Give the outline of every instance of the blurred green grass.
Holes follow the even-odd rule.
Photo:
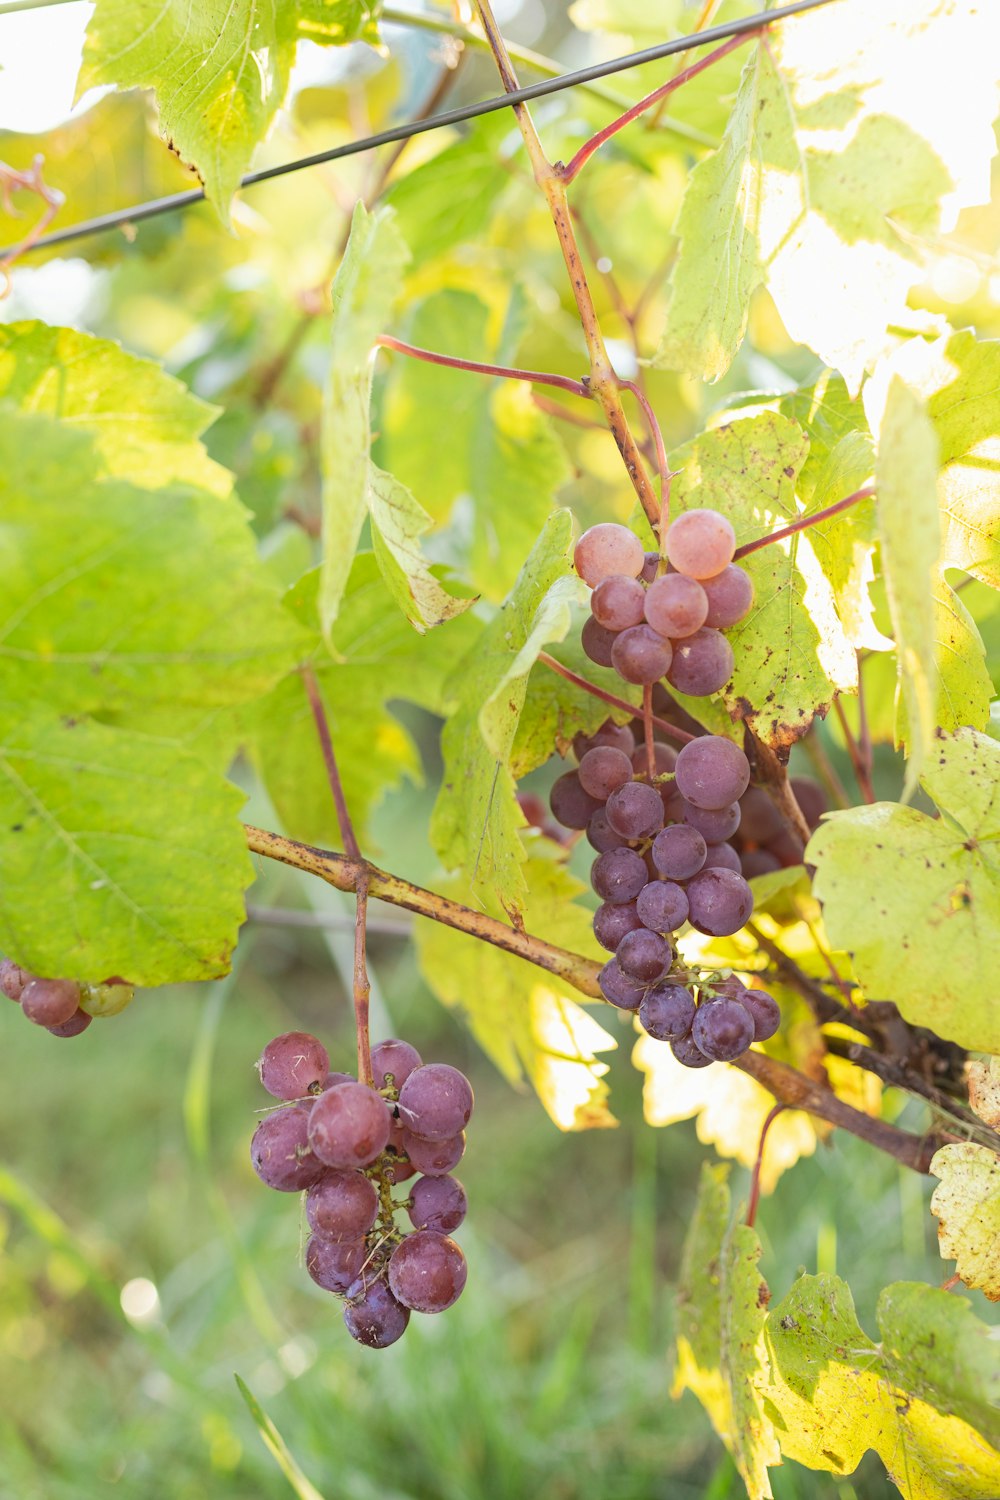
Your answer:
[[[292,1495],[262,1443],[232,1378],[239,1372],[325,1500],[504,1500],[536,1495],[577,1500],[738,1500],[744,1490],[693,1398],[669,1399],[671,1291],[704,1150],[688,1124],[657,1132],[641,1125],[639,1080],[628,1065],[628,1030],[611,1079],[621,1130],[562,1137],[530,1096],[511,1093],[474,1052],[466,1035],[429,1000],[398,937],[373,938],[373,972],[392,993],[391,1023],[430,1056],[451,1060],[472,1073],[479,1102],[461,1175],[473,1205],[461,1237],[470,1261],[469,1291],[446,1317],[414,1320],[401,1344],[375,1355],[347,1339],[336,1305],[301,1270],[299,1202],[260,1187],[249,1168],[247,1145],[262,1098],[252,1064],[268,1037],[297,1023],[320,1031],[337,1060],[349,1062],[353,1043],[347,995],[331,970],[324,934],[257,927],[245,944],[241,972],[219,987],[142,996],[129,1011],[62,1045],[24,1022],[12,1005],[2,1012],[6,1083],[0,1106],[5,1168],[0,1180],[0,1494],[4,1500],[183,1500]],[[765,1273],[777,1297],[800,1268],[841,1269],[852,1283],[864,1322],[884,1281],[906,1275],[940,1282],[922,1185],[851,1141],[840,1140],[788,1174],[760,1211]],[[773,1475],[777,1500],[864,1500],[893,1493],[873,1460],[848,1483],[787,1466]],[[157,1288],[152,1317],[122,1314],[120,1288],[143,1277]],[[746,1173],[734,1172],[734,1197],[746,1196]]]

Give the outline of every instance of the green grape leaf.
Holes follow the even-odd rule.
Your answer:
[[[780,1461],[777,1437],[761,1397],[763,1332],[770,1293],[757,1268],[762,1246],[754,1230],[740,1223],[729,1229],[729,1194],[725,1168],[704,1165],[698,1203],[686,1238],[677,1293],[676,1365],[672,1393],[675,1398],[690,1388],[705,1408],[716,1431],[731,1454],[751,1500],[770,1500],[772,1493],[766,1469]]]
[[[485,116],[473,123],[466,134],[393,183],[385,198],[399,216],[400,229],[418,267],[447,253],[456,245],[481,235],[500,210],[500,200],[512,179],[500,147],[510,134],[510,119],[503,114]]]
[[[741,562],[753,580],[756,600],[745,620],[726,633],[735,651],[734,677],[724,691],[724,703],[732,717],[747,721],[759,737],[781,750],[806,733],[816,713],[825,714],[835,692],[856,687],[856,657],[836,612],[834,596],[808,530],[749,554]],[[671,501],[675,513],[697,507],[719,508],[730,518],[740,546],[799,516],[794,496],[795,479],[807,449],[800,428],[778,413],[766,412],[703,433],[673,457],[684,469],[675,481]],[[832,524],[824,530],[823,548],[827,567],[841,548],[845,557],[854,555],[851,530],[839,533]]]
[[[614,708],[576,686],[542,663],[532,668],[511,754],[511,772],[518,780],[547,761],[555,750],[566,756],[576,733],[592,734],[609,718],[619,724],[628,723],[632,715]],[[623,681],[612,668],[601,668],[586,656],[580,640],[580,632],[589,612],[581,605],[573,610],[573,621],[565,640],[553,644],[549,654],[592,684],[632,704],[636,715],[641,711],[642,689]]]
[[[982,729],[988,724],[994,688],[986,662],[984,642],[976,625],[961,598],[949,584],[940,569],[935,569],[931,593],[932,675],[931,692],[935,700],[937,727],[949,732],[965,726]],[[895,735],[897,742],[909,744],[913,741],[905,699],[900,696],[897,705]]]
[[[849,1288],[837,1276],[802,1276],[767,1318],[765,1337],[769,1376],[764,1393],[784,1455],[812,1469],[839,1474],[853,1473],[867,1450],[874,1450],[906,1500],[992,1500],[1000,1490],[1000,1455],[991,1444],[997,1437],[997,1418],[987,1401],[997,1388],[1000,1359],[985,1327],[972,1317],[967,1304],[947,1294],[916,1283],[896,1283],[883,1290],[876,1312],[883,1343],[874,1343],[859,1326]]]
[[[938,1237],[942,1257],[955,1261],[958,1274],[967,1287],[981,1290],[991,1301],[1000,1301],[1000,1158],[985,1146],[965,1142],[945,1145],[935,1153],[930,1165],[931,1173],[941,1179],[932,1196],[931,1211],[938,1220]]]
[[[932,590],[939,554],[941,532],[936,489],[938,443],[923,403],[897,376],[889,386],[880,426],[876,483],[882,570],[896,642],[898,678],[908,726],[907,746],[908,760],[902,800],[911,797],[934,739],[937,716],[937,691]]]
[[[368,510],[370,478],[370,408],[373,346],[388,319],[409,254],[388,209],[370,213],[361,201],[355,206],[348,245],[334,280],[330,362],[324,396],[322,436],[323,504],[322,568],[319,607],[323,635],[329,640]]]
[[[238,813],[245,795],[198,759],[178,747],[128,729],[112,728],[84,717],[58,714],[19,695],[18,713],[5,715],[0,741],[0,947],[35,972],[97,982],[115,973],[140,986],[209,979],[226,974],[239,927],[245,918],[243,894],[254,875]]]
[[[0,682],[7,697],[40,694],[55,708],[72,713],[101,713],[144,729],[149,711],[169,711],[177,734],[211,710],[242,703],[268,690],[294,659],[304,637],[280,606],[277,590],[258,563],[243,508],[191,487],[173,485],[154,491],[100,475],[99,455],[87,433],[46,417],[0,411],[0,574],[6,617],[0,629]]]
[[[157,364],[125,352],[119,345],[78,331],[37,322],[20,322],[0,326],[0,403],[27,412],[43,413],[91,436],[104,473],[150,489],[172,482],[190,483],[223,499],[232,492],[232,475],[209,459],[199,438],[220,411],[201,400]]]
[[[534,405],[530,390],[520,382],[499,382],[458,370],[398,359],[387,382],[380,415],[379,460],[413,490],[439,524],[452,520],[462,575],[482,597],[500,602],[511,589],[519,568],[551,510],[555,492],[571,475],[564,448],[544,414]],[[470,292],[448,290],[431,295],[416,307],[405,330],[407,340],[462,357],[508,363],[516,360],[520,317],[516,310],[508,314],[503,336],[499,341],[491,328],[489,308]],[[448,441],[442,444],[437,415],[446,412]]]
[[[552,1119],[563,1131],[615,1126],[607,1105],[608,1089],[603,1079],[609,1068],[596,1055],[614,1049],[618,1043],[567,992],[567,986],[514,955],[438,923],[424,923],[416,929],[417,958],[428,985],[445,1005],[461,1010],[477,1040],[509,1082],[516,1085],[526,1076]],[[584,889],[539,842],[526,866],[530,893],[524,914],[527,927],[556,944],[584,954],[597,954],[589,912],[574,900]],[[457,880],[443,887],[443,894],[466,902],[473,892]]]
[[[433,527],[432,519],[400,481],[371,464],[369,471],[368,498],[374,553],[393,598],[411,624],[421,633],[464,612],[475,602],[473,598],[457,598],[449,593],[433,573],[420,547],[420,537]]]
[[[423,780],[419,751],[409,732],[388,706],[392,700],[408,701],[443,716],[454,702],[446,686],[457,656],[467,652],[483,628],[480,621],[469,615],[422,639],[393,606],[372,553],[356,556],[331,641],[334,660],[313,636],[313,666],[333,737],[346,800],[359,838],[370,848],[366,829],[371,811],[388,792],[405,780],[418,784]],[[286,832],[306,842],[340,846],[340,836],[318,740],[300,674],[293,671],[249,711],[251,755]],[[315,620],[319,573],[316,569],[300,580],[289,597],[289,606],[298,619]]]
[[[520,867],[524,854],[518,831],[525,823],[516,802],[511,757],[530,672],[541,648],[565,638],[573,623],[573,605],[582,603],[587,589],[570,571],[573,520],[568,510],[552,514],[528,558],[508,600],[480,636],[470,654],[458,662],[452,681],[458,705],[442,731],[443,782],[431,822],[431,842],[448,868],[461,868],[481,898],[493,890],[505,910],[517,920],[527,890]]]
[[[330,43],[378,39],[369,0],[299,0],[294,5],[268,0],[209,0],[195,7],[177,0],[154,4],[147,0],[97,0],[88,28],[77,92],[78,97],[94,86],[149,87],[156,91],[161,130],[178,154],[198,171],[209,199],[223,216],[257,145],[264,138],[284,98],[299,36]]]
[[[967,1072],[970,1105],[975,1112],[986,1124],[995,1129],[1000,1125],[1000,1058],[994,1057],[975,1061],[969,1064]]]
[[[972,729],[961,729],[952,735],[940,734],[924,768],[920,784],[941,811],[936,820],[915,809],[887,802],[827,815],[807,847],[807,862],[815,866],[814,892],[822,904],[827,933],[834,947],[851,952],[858,980],[869,999],[893,999],[906,1019],[972,1049],[1000,1053],[1000,1017],[996,1011],[992,960],[1000,944],[1000,744]]]

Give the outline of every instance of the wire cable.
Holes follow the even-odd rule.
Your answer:
[[[767,24],[830,4],[833,0],[796,0],[792,3],[712,27],[705,30],[535,83],[511,92],[389,128],[378,133],[317,153],[244,175],[239,186],[243,188],[315,166],[343,159],[424,133],[461,123],[522,103],[537,99],[759,28]],[[42,236],[20,251],[18,244],[0,247],[0,255],[28,254],[191,206],[206,199],[204,189],[197,187],[92,218]]]

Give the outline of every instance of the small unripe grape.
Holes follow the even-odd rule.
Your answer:
[[[135,987],[119,981],[109,981],[101,984],[85,984],[81,986],[80,1008],[93,1017],[109,1017],[119,1014],[130,1005],[135,996]]]

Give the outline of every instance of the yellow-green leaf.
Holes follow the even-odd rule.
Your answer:
[[[985,1146],[965,1141],[941,1147],[931,1160],[930,1171],[941,1179],[932,1196],[931,1211],[938,1220],[938,1237],[942,1257],[955,1261],[958,1274],[967,1287],[981,1290],[991,1301],[1000,1301],[1000,1158]]]

